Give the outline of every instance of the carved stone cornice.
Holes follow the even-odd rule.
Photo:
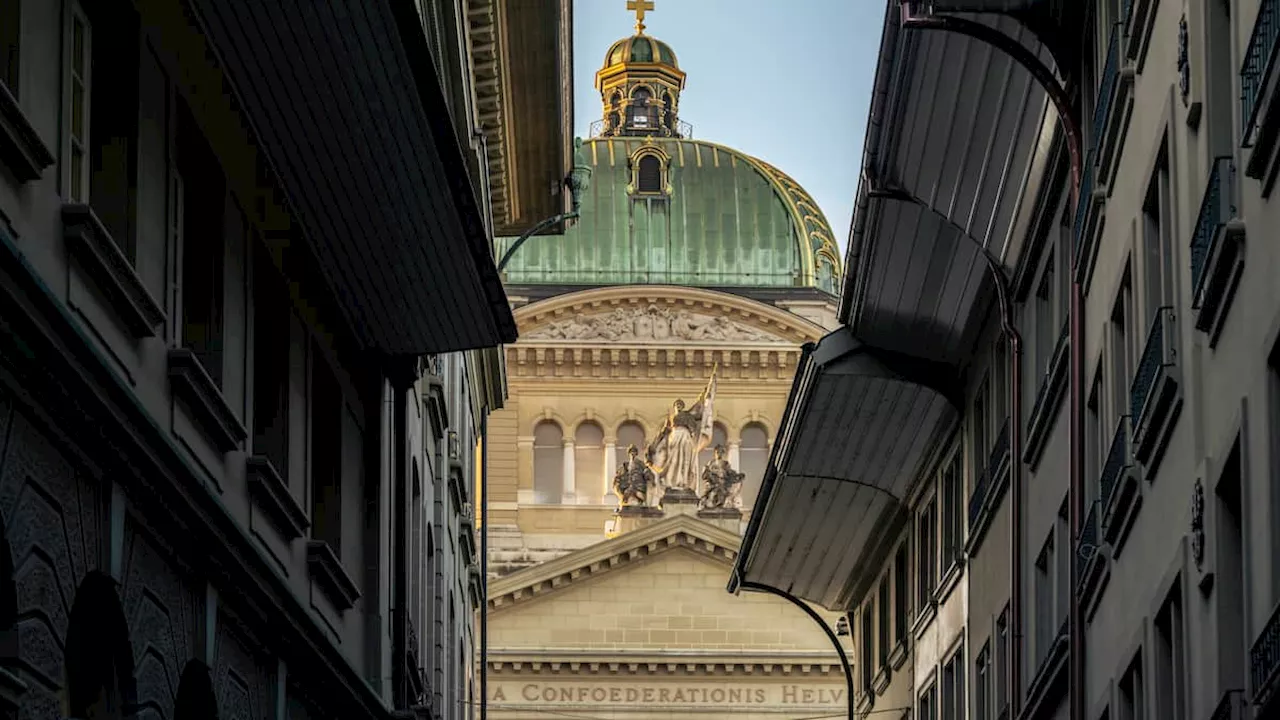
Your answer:
[[[602,653],[589,651],[565,653],[563,657],[555,657],[550,653],[527,654],[519,651],[491,650],[488,665],[491,671],[503,675],[549,675],[566,674],[660,676],[775,676],[842,677],[843,671],[835,656],[771,657],[766,652],[757,657],[732,657],[708,655],[674,658],[669,654],[637,653],[629,657],[625,651],[611,650]]]
[[[543,345],[517,345],[506,346],[508,374],[513,378],[561,379],[567,378],[677,381],[696,381],[705,379],[715,366],[719,366],[718,375],[723,380],[789,380],[793,377],[800,355],[799,348],[760,347],[736,349],[625,345],[600,343],[567,347],[551,347]]]

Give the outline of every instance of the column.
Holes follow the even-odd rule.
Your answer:
[[[605,461],[604,465],[605,469],[603,481],[603,488],[601,496],[606,504],[612,503],[616,503],[617,499],[613,494],[612,480],[617,470],[617,462],[616,439],[611,438],[607,438],[605,444]]]
[[[563,481],[562,504],[574,504],[576,497],[575,472],[575,448],[573,439],[567,438],[563,440]]]
[[[727,459],[734,470],[741,471],[740,456],[740,440],[730,440],[728,447]]]

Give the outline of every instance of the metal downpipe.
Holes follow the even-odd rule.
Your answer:
[[[914,14],[908,2],[902,2],[902,23],[903,28],[955,32],[986,43],[1003,52],[1029,72],[1043,88],[1056,110],[1065,132],[1070,165],[1072,208],[1078,206],[1083,161],[1081,128],[1073,109],[1070,94],[1051,70],[1026,48],[1013,39],[993,28],[965,18]],[[1021,479],[1021,385],[1020,370],[1021,340],[1011,322],[1005,333],[1010,344],[1011,380],[1015,385],[1011,405],[1011,443],[1012,529],[1010,622],[1013,639],[1010,650],[1011,718],[1018,719],[1022,709],[1022,603],[1022,533],[1024,525]],[[1070,522],[1073,547],[1079,536],[1081,524],[1080,500],[1083,426],[1082,349],[1083,309],[1082,288],[1074,278],[1070,313],[1071,377],[1070,479],[1069,500]],[[1080,630],[1079,604],[1073,589],[1070,618],[1070,720],[1083,720],[1083,636]],[[1071,564],[1074,589],[1076,562]],[[1080,259],[1073,258],[1073,267]]]
[[[743,579],[738,582],[738,587],[744,590],[769,594],[785,599],[805,612],[807,616],[817,624],[825,634],[836,650],[840,660],[846,683],[846,695],[848,720],[855,720],[854,689],[854,680],[851,666],[846,653],[837,636],[824,619],[806,603],[788,592],[774,587]]]
[[[487,585],[488,573],[488,496],[489,441],[487,435],[489,409],[485,407],[480,419],[481,455],[480,499],[481,527],[480,537],[481,577],[480,638],[480,720],[487,720],[488,688],[488,591]]]

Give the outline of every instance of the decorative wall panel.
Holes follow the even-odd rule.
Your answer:
[[[124,540],[121,595],[130,630],[134,656],[139,720],[173,720],[175,703],[183,667],[194,656],[196,619],[199,610],[198,597],[192,586],[167,559],[163,553],[135,523],[126,520]]]
[[[234,619],[220,613],[217,623],[217,633],[213,681],[222,720],[267,720],[275,717],[271,688],[273,674],[262,657],[251,649],[260,645],[242,635]]]
[[[63,648],[77,585],[86,573],[101,566],[104,535],[102,495],[94,481],[83,476],[43,432],[10,406],[7,399],[0,398],[0,426],[5,430],[0,455],[0,506],[13,556],[18,609],[17,626],[22,670],[27,676],[29,688],[17,717],[43,720],[61,717],[59,691],[63,682]]]

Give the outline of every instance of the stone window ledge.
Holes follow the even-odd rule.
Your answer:
[[[220,449],[224,452],[232,451],[247,438],[247,431],[226,402],[220,390],[191,350],[184,348],[170,350],[168,355],[169,375],[175,391],[198,415]]]
[[[317,582],[330,600],[340,612],[350,609],[361,595],[357,586],[344,569],[333,550],[327,542],[311,539],[307,544],[307,563],[312,579]]]
[[[287,542],[302,536],[309,526],[309,521],[305,513],[293,497],[287,486],[270,460],[262,456],[252,456],[246,459],[246,473],[251,497],[271,518],[276,528]]]
[[[165,319],[165,312],[148,290],[107,229],[89,206],[76,203],[69,203],[62,206],[63,235],[69,250],[106,296],[134,338],[154,337]]]
[[[17,100],[3,83],[0,83],[0,160],[20,184],[39,179],[43,175],[43,170],[54,163],[55,157],[43,142],[21,109]]]

